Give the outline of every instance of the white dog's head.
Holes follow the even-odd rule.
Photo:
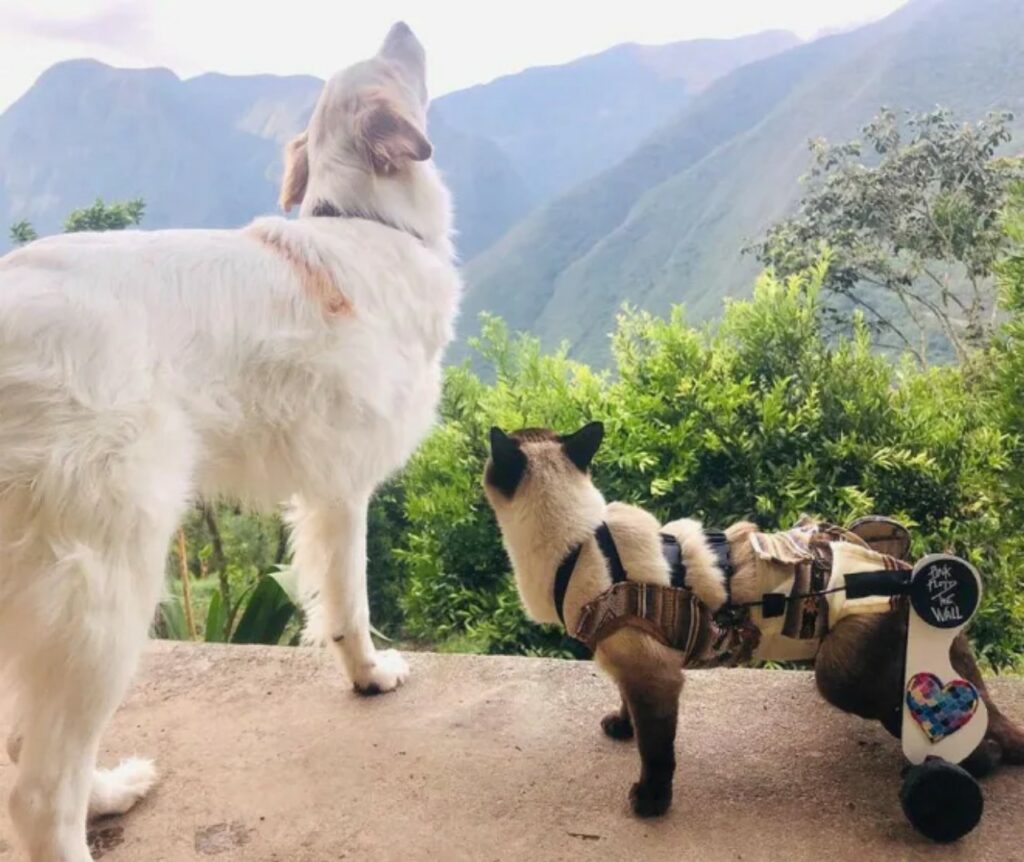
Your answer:
[[[306,131],[289,142],[285,154],[285,172],[279,201],[286,211],[299,204],[301,216],[336,213],[366,214],[386,220],[431,240],[447,236],[450,221],[448,196],[431,163],[432,147],[426,133],[427,92],[425,51],[411,29],[401,21],[392,27],[377,54],[334,75],[325,85]]]

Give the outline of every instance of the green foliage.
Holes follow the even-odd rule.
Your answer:
[[[1009,463],[1004,482],[1006,502],[999,508],[1004,538],[992,549],[993,567],[987,574],[986,589],[989,598],[973,628],[977,640],[995,661],[1014,653],[1019,657],[1024,651],[1024,572],[1019,561],[1024,559],[1024,183],[1014,188],[1003,222],[1010,244],[1009,253],[996,267],[1006,319],[994,346],[981,360],[982,368],[974,373],[992,381],[990,397],[993,414],[990,422],[1006,434]],[[977,544],[984,547],[983,536]]]
[[[160,603],[154,625],[154,632],[157,637],[173,640],[190,640],[190,634],[186,623],[182,600],[176,597],[170,597]]]
[[[1024,173],[1018,160],[996,158],[997,148],[1010,141],[1010,113],[993,114],[974,125],[957,123],[949,111],[938,109],[901,120],[894,111],[885,109],[863,129],[865,140],[831,145],[820,139],[810,142],[814,160],[797,214],[774,225],[754,248],[760,260],[783,276],[805,270],[829,247],[832,260],[823,286],[834,302],[829,308],[839,319],[848,319],[851,305],[864,311],[871,326],[884,333],[896,348],[913,351],[923,364],[928,352],[930,334],[938,331],[963,361],[969,349],[985,343],[990,335],[995,295],[991,274],[1007,243],[999,219],[1011,182]]]
[[[10,240],[14,245],[23,245],[33,241],[39,237],[35,229],[29,221],[23,219],[12,225],[9,232]]]
[[[1024,183],[1015,187],[1012,201],[1005,214],[1004,225],[1012,246],[1010,251],[997,268],[1002,294],[1003,306],[1009,316],[997,347],[999,383],[999,405],[1006,428],[1017,437],[1018,446],[1015,450],[1018,465],[1024,464],[1020,449],[1020,441],[1024,439]],[[1017,487],[1024,490],[1024,471],[1017,474]]]
[[[286,583],[294,579],[293,573],[286,571],[281,573],[267,575],[261,578],[246,601],[237,626],[231,638],[231,643],[261,644],[275,644],[279,643],[288,625],[297,615],[297,606],[290,593],[295,594],[294,587]]]
[[[689,514],[720,525],[748,517],[769,530],[790,526],[805,512],[842,522],[875,511],[898,516],[914,526],[916,553],[948,549],[972,558],[988,576],[988,598],[975,632],[984,655],[994,666],[1013,664],[1024,650],[1019,576],[1013,562],[1006,478],[1012,439],[992,423],[981,383],[976,397],[966,391],[968,376],[953,366],[920,371],[912,362],[896,366],[873,350],[867,324],[857,317],[850,337],[831,338],[823,321],[821,291],[828,270],[822,262],[810,274],[782,279],[762,275],[750,301],[731,302],[718,329],[689,327],[679,307],[666,320],[635,311],[623,314],[613,344],[618,376],[600,375],[560,353],[544,355],[533,337],[510,338],[500,322],[489,318],[477,348],[495,373],[495,384],[487,385],[463,367],[448,370],[441,424],[404,472],[405,532],[397,553],[408,569],[404,605],[406,632],[421,640],[472,651],[567,654],[573,646],[556,632],[527,624],[519,609],[499,534],[480,487],[488,426],[546,425],[569,431],[596,417],[606,423],[606,442],[595,463],[595,480],[609,499],[627,500],[649,508],[664,519]]]
[[[74,210],[67,217],[64,224],[64,231],[68,233],[87,231],[96,231],[119,230],[140,224],[144,214],[145,204],[141,198],[107,204],[98,198],[91,206]]]
[[[203,639],[208,643],[266,644],[297,643],[301,613],[293,587],[294,574],[287,570],[261,576],[254,586],[239,598],[237,603],[238,617],[237,625],[232,627],[226,620],[220,591],[210,591]],[[173,594],[161,603],[154,628],[156,637],[174,640],[192,640],[185,621],[184,601],[179,583],[175,583]]]
[[[145,203],[141,198],[107,204],[98,198],[91,206],[73,210],[66,218],[64,224],[64,232],[69,233],[73,232],[119,230],[140,224],[144,215]],[[15,245],[23,245],[38,239],[38,234],[30,222],[23,219],[12,225],[9,231],[10,240]]]
[[[224,642],[227,625],[226,612],[219,590],[211,596],[204,629],[206,642]]]
[[[186,566],[193,580],[192,598],[195,617],[202,625],[201,636],[207,641],[223,642],[231,640],[249,601],[264,579],[287,560],[287,538],[280,517],[254,515],[235,505],[196,505],[183,522],[187,553]],[[168,556],[167,578],[173,583],[180,582],[180,564],[176,545]]]
[[[371,503],[368,520],[368,568],[367,572],[369,601],[372,621],[385,632],[394,634],[401,631],[403,618],[402,602],[407,586],[407,571],[398,557],[397,550],[407,527],[405,515],[403,482],[394,481],[380,488]]]

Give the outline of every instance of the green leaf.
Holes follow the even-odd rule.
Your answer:
[[[219,591],[214,591],[211,596],[205,627],[205,641],[209,643],[220,643],[225,642],[225,635],[226,615],[221,596]]]
[[[160,603],[160,613],[168,639],[184,641],[190,640],[182,603],[178,597],[172,597]]]
[[[296,607],[301,607],[300,588],[299,583],[298,572],[290,565],[278,565],[276,571],[269,574],[268,577],[273,578]]]
[[[288,624],[296,614],[297,608],[274,576],[265,576],[259,583],[248,599],[235,631],[231,638],[231,643],[266,644],[278,644]]]

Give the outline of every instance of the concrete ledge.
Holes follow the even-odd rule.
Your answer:
[[[956,847],[937,847],[918,837],[904,821],[897,800],[901,762],[897,744],[875,725],[841,714],[819,700],[809,674],[734,670],[690,673],[683,699],[675,805],[667,817],[652,823],[631,817],[625,795],[639,768],[634,747],[603,738],[597,722],[617,702],[612,686],[589,664],[527,659],[412,654],[413,680],[396,694],[365,700],[353,695],[329,662],[307,650],[155,643],[104,744],[103,762],[131,754],[155,756],[164,778],[155,792],[128,816],[98,824],[93,831],[95,854],[106,862],[165,862],[215,857],[222,862],[333,862],[337,860],[407,860],[504,862],[554,860],[785,860],[1011,860],[1024,858],[1020,815],[1024,797],[1024,769],[1007,769],[985,782],[986,814],[981,826]],[[1024,719],[1024,681],[994,680],[994,695],[1013,717]],[[0,817],[0,861],[18,860],[5,807]],[[9,791],[14,769],[0,763],[0,793]]]

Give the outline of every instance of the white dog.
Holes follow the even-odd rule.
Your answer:
[[[442,351],[451,338],[461,286],[452,255],[449,197],[433,166],[426,133],[425,51],[406,25],[397,24],[376,56],[335,75],[324,88],[307,131],[289,144],[281,204],[301,204],[298,220],[262,218],[242,230],[81,234],[44,239],[0,259],[0,661],[5,691],[16,693],[16,727],[8,749],[20,767],[9,809],[33,862],[87,862],[86,814],[123,813],[148,790],[156,775],[149,761],[128,761],[112,771],[94,770],[100,735],[129,684],[161,591],[167,542],[192,496],[229,495],[263,508],[291,499],[295,562],[319,606],[318,619],[358,691],[383,693],[401,684],[409,671],[397,652],[377,652],[371,643],[365,577],[365,536],[368,501],[377,484],[402,465],[431,425],[439,396]]]

